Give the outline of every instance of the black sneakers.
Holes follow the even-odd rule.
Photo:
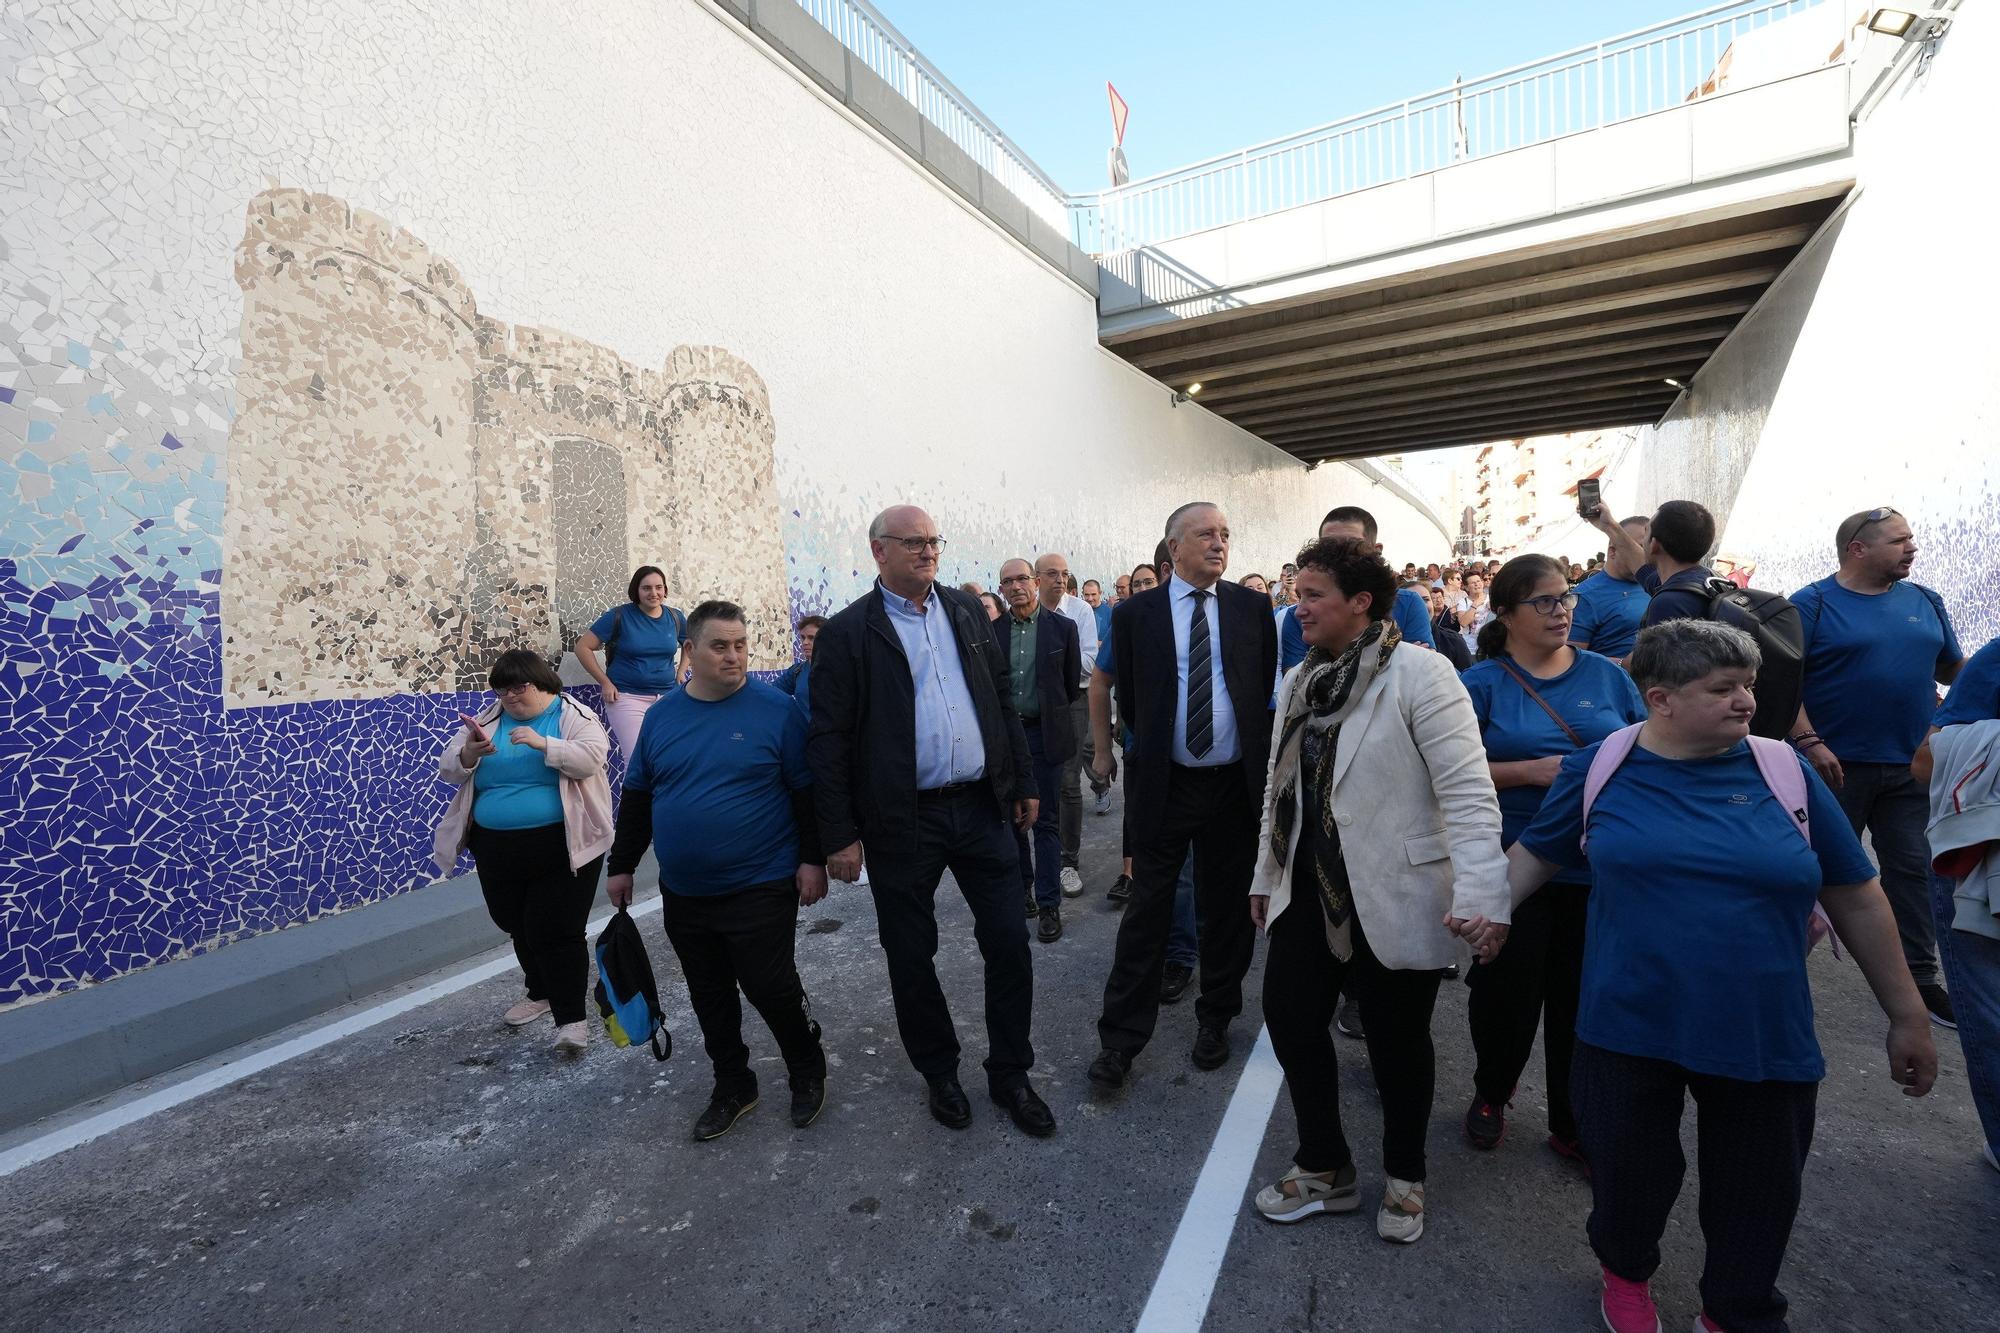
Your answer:
[[[1131,893],[1131,881],[1129,876],[1120,874],[1107,892],[1108,901],[1118,904],[1122,904],[1129,900]]]
[[[1934,1025],[1948,1029],[1956,1029],[1955,1015],[1948,993],[1941,984],[1922,984],[1918,988]]]
[[[1063,932],[1063,924],[1059,908],[1052,907],[1039,911],[1038,940],[1043,943],[1051,943],[1059,939]]]
[[[825,1105],[825,1081],[824,1076],[796,1079],[791,1086],[790,1109],[791,1123],[797,1128],[806,1128],[814,1122]]]
[[[758,1095],[756,1088],[751,1088],[731,1091],[718,1088],[712,1095],[707,1107],[697,1119],[693,1128],[693,1138],[698,1141],[709,1141],[726,1134],[741,1117],[757,1105]]]
[[[1161,1004],[1171,1004],[1177,1002],[1190,986],[1195,974],[1195,969],[1185,965],[1169,962],[1164,966],[1159,997]]]
[[[1197,1068],[1206,1071],[1219,1068],[1228,1061],[1231,1051],[1225,1027],[1217,1026],[1201,1026],[1193,1046],[1190,1058]]]
[[[1335,1022],[1335,1028],[1341,1035],[1355,1039],[1365,1039],[1365,1030],[1362,1023],[1358,1001],[1351,999],[1346,999],[1338,1007]]]
[[[1503,1140],[1506,1128],[1504,1105],[1490,1103],[1476,1098],[1465,1113],[1464,1126],[1469,1139],[1474,1147],[1481,1150],[1492,1150]]]

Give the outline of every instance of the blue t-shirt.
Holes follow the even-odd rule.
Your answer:
[[[1404,640],[1436,648],[1427,601],[1413,588],[1400,589],[1392,608],[1392,615]],[[1288,606],[1277,612],[1280,646],[1280,676],[1304,661],[1309,649],[1297,622],[1295,606]]]
[[[527,723],[520,723],[503,713],[489,731],[497,752],[484,757],[474,770],[474,821],[488,829],[513,830],[543,827],[563,822],[558,771],[547,764],[544,751],[512,740],[511,733],[520,726],[552,739],[560,738],[561,697],[557,697],[538,717]]]
[[[800,862],[790,794],[812,785],[805,755],[806,718],[793,699],[768,683],[752,679],[727,698],[710,702],[678,689],[648,709],[624,780],[627,793],[650,793],[661,881],[668,891],[685,896],[712,896],[793,877]]]
[[[1578,748],[1497,660],[1478,662],[1460,675],[1477,715],[1488,759],[1498,763],[1567,755]],[[1619,665],[1593,652],[1577,649],[1575,662],[1556,678],[1530,678],[1537,692],[1560,713],[1587,746],[1621,728],[1645,720],[1646,709],[1635,684]],[[1499,788],[1503,846],[1511,846],[1537,813],[1549,789],[1529,786]],[[1573,867],[1557,873],[1557,882],[1588,885],[1588,867]]]
[[[1649,565],[1638,571],[1638,582],[1652,596],[1643,613],[1642,628],[1677,619],[1708,619],[1709,597],[1702,586],[1714,575],[1707,567],[1696,566],[1681,571],[1661,581],[1654,566]]]
[[[675,665],[681,642],[680,613],[665,607],[658,618],[651,618],[635,605],[628,604],[610,609],[589,627],[602,643],[610,643],[614,621],[619,622],[615,650],[607,674],[615,688],[642,694],[664,694],[676,689]]]
[[[1939,727],[2000,718],[2000,637],[1988,643],[1971,657],[1955,680],[1932,721],[1933,726]]]
[[[1901,580],[1879,595],[1851,592],[1829,576],[1790,595],[1803,623],[1805,644],[1803,702],[1813,727],[1841,761],[1907,765],[1927,734],[1937,708],[1935,676],[1940,667],[1959,662],[1964,657],[1946,613],[1925,589]]]
[[[1630,654],[1649,605],[1649,595],[1637,580],[1616,579],[1601,570],[1583,580],[1575,589],[1578,602],[1573,614],[1569,642],[1607,657],[1621,659]]]
[[[1813,844],[1809,848],[1764,782],[1746,742],[1717,758],[1673,761],[1636,746],[1600,793],[1590,813],[1590,866],[1592,877],[1577,1036],[1607,1050],[1674,1063],[1698,1072],[1749,1081],[1816,1081],[1824,1076],[1805,962],[1810,912],[1822,887],[1865,882],[1876,874],[1833,796],[1802,758]],[[1519,843],[1544,861],[1579,864],[1584,780],[1597,746],[1572,755]]]
[[[1101,602],[1093,610],[1100,645],[1108,640],[1112,615],[1115,608],[1113,604],[1108,602]]]

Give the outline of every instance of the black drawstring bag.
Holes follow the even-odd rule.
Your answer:
[[[595,944],[599,978],[593,992],[609,1039],[620,1048],[648,1042],[657,1061],[666,1061],[672,1053],[672,1039],[666,1025],[651,964],[636,924],[626,909],[620,908],[607,925]]]

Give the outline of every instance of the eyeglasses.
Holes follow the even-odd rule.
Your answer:
[[[1000,578],[999,582],[1000,586],[1004,587],[1012,585],[1029,584],[1035,581],[1035,575],[1024,574]]]
[[[524,694],[535,687],[531,683],[524,682],[518,684],[499,686],[494,687],[494,692],[497,697],[504,698]]]
[[[1838,538],[1837,545],[1843,552],[1848,544],[1858,539],[1866,528],[1894,516],[1899,516],[1897,511],[1887,506],[1881,506],[1867,512],[1850,521],[1854,526]]]
[[[1559,610],[1570,611],[1574,609],[1579,600],[1575,592],[1561,595],[1545,595],[1523,600],[1519,605],[1533,608],[1545,617],[1554,617]]]
[[[897,542],[910,554],[919,554],[926,550],[941,552],[947,544],[947,540],[941,536],[901,536],[885,535],[882,540]]]

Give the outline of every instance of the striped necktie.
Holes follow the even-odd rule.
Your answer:
[[[1188,641],[1188,669],[1186,731],[1186,749],[1197,760],[1205,757],[1213,745],[1211,638],[1205,606],[1211,592],[1198,589],[1191,592],[1191,616]]]

